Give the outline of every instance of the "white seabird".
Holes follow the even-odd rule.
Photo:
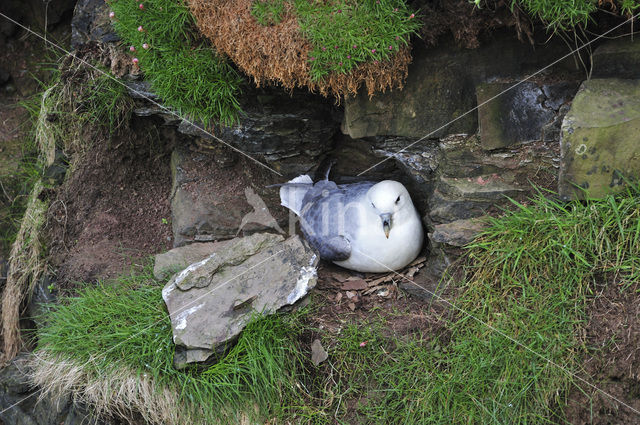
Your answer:
[[[281,204],[295,213],[300,218],[302,231],[306,239],[319,253],[320,257],[346,268],[362,272],[387,272],[400,269],[407,265],[417,257],[422,247],[424,235],[420,217],[413,204],[407,189],[398,181],[366,182],[338,185],[327,179],[314,183],[308,175],[302,175],[284,184],[280,189]]]

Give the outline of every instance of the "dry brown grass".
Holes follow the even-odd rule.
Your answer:
[[[193,423],[193,413],[179,405],[177,393],[166,388],[159,389],[149,377],[121,367],[115,368],[108,373],[98,376],[88,373],[83,364],[47,353],[46,350],[40,350],[33,355],[30,362],[30,381],[41,389],[40,398],[62,399],[70,395],[78,402],[92,406],[98,416],[109,416],[116,415],[122,418],[131,418],[133,413],[139,414],[146,423],[167,424],[178,424]]]
[[[3,343],[3,351],[0,362],[5,364],[14,358],[23,346],[19,323],[21,310],[24,304],[31,296],[33,288],[42,275],[46,267],[43,258],[43,245],[41,239],[41,230],[44,223],[47,209],[47,202],[39,199],[43,186],[39,180],[34,186],[19,230],[15,241],[12,247],[9,260],[9,268],[5,286],[2,296],[2,310],[1,314]]]
[[[275,26],[261,26],[251,14],[252,0],[188,0],[189,6],[196,19],[200,31],[211,40],[218,52],[226,54],[245,73],[251,76],[258,86],[271,83],[278,83],[289,89],[306,86],[312,91],[327,96],[341,97],[356,94],[361,85],[366,85],[369,96],[378,91],[402,87],[408,72],[408,66],[411,61],[410,47],[403,48],[388,61],[362,64],[348,74],[332,73],[322,81],[311,81],[309,74],[308,56],[313,47],[301,34],[296,17],[289,11],[284,13],[281,22]]]
[[[56,130],[58,125],[48,119],[49,114],[55,110],[55,106],[51,104],[56,102],[53,99],[56,93],[57,84],[50,87],[43,93],[41,101],[40,110],[36,124],[35,135],[35,139],[42,158],[45,165],[49,166],[53,164],[55,160],[56,143],[58,134]]]
[[[40,389],[39,399],[49,398],[59,401],[71,395],[75,401],[91,406],[96,416],[116,416],[130,423],[140,423],[135,418],[142,418],[145,423],[163,425],[209,425],[201,408],[197,406],[188,405],[180,401],[179,393],[181,389],[158,385],[151,377],[120,366],[112,368],[109,372],[98,375],[89,371],[85,364],[49,353],[46,349],[37,351],[29,358],[29,380]],[[248,416],[238,412],[239,424],[249,424]]]

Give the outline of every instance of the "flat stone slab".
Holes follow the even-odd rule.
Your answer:
[[[266,314],[274,313],[284,306],[293,304],[305,296],[316,283],[316,268],[319,258],[297,235],[284,240],[283,236],[265,233],[258,233],[244,238],[238,238],[228,241],[222,250],[218,250],[202,260],[193,264],[174,276],[164,288],[162,294],[170,315],[176,349],[175,363],[178,368],[188,363],[205,361],[215,353],[222,353],[227,345],[235,340],[255,312]]]
[[[593,54],[593,63],[592,78],[625,78],[636,79],[640,78],[640,40],[637,38],[625,37],[617,39],[606,40],[596,48]]]
[[[487,226],[486,220],[472,218],[474,219],[464,219],[458,220],[448,223],[435,225],[433,232],[429,234],[431,241],[439,243],[443,243],[449,245],[459,247],[466,245],[475,239]]]
[[[640,174],[640,80],[608,79],[592,79],[583,83],[563,121],[561,133],[561,162],[559,180],[559,194],[564,199],[600,198],[623,190],[627,180],[635,181]]]
[[[194,243],[180,247],[174,248],[169,251],[155,255],[154,262],[154,277],[159,280],[163,280],[170,275],[181,271],[188,267],[189,265],[200,261],[208,257],[215,252],[225,247],[228,241],[215,242]]]
[[[498,201],[502,200],[507,196],[512,197],[523,190],[511,184],[499,175],[495,174],[482,176],[462,178],[453,178],[441,177],[438,188],[441,192],[445,192],[453,196],[465,199],[493,200]]]
[[[572,98],[578,88],[578,84],[566,82],[550,85],[539,86],[532,82],[525,82],[513,87],[515,83],[487,83],[478,85],[476,92],[478,107],[479,133],[483,149],[488,150],[503,148],[519,143],[526,143],[541,140],[557,140],[561,119],[557,119],[561,106]]]
[[[277,218],[283,223],[287,213],[280,205],[278,190],[265,188],[270,184],[278,183],[277,175],[254,164],[240,156],[235,162],[228,161],[223,165],[226,160],[221,153],[207,154],[191,150],[180,144],[174,151],[171,158],[172,184],[171,202],[172,220],[172,228],[174,236],[174,247],[182,246],[193,242],[207,242],[223,240],[270,229],[281,230],[278,226]]]

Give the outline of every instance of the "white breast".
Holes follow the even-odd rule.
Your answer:
[[[376,214],[368,219],[380,225],[368,226],[360,226],[355,235],[351,235],[350,240],[352,248],[351,256],[347,260],[334,262],[338,265],[361,272],[387,272],[400,269],[407,265],[417,257],[422,247],[424,236],[422,224],[419,216],[413,207],[412,212],[408,217],[395,221],[390,232],[388,240],[385,236],[380,219]]]

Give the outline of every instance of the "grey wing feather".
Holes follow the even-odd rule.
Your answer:
[[[342,261],[348,259],[351,254],[351,231],[357,230],[359,218],[357,210],[348,207],[349,203],[358,200],[374,183],[368,182],[337,186],[334,182],[322,181],[315,184],[313,188],[304,197],[302,210],[300,215],[301,221],[301,228],[307,240],[319,253],[322,259],[333,261]]]
[[[351,254],[351,244],[344,236],[335,236],[328,239],[324,239],[321,244],[317,244],[317,249],[321,258],[330,261],[342,261],[348,259]]]

